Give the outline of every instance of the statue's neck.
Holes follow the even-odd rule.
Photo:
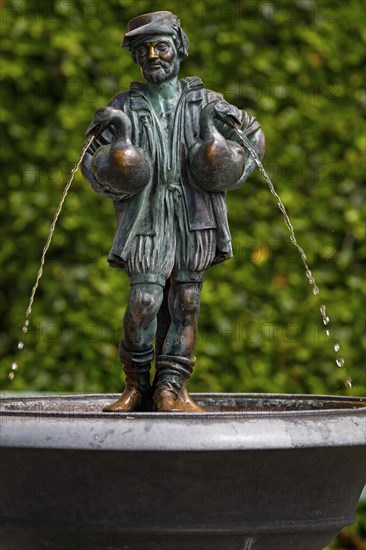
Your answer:
[[[158,100],[168,102],[176,100],[179,96],[180,90],[178,76],[175,76],[160,83],[154,83],[150,81],[147,82],[147,89],[151,100]]]
[[[147,82],[147,90],[151,104],[159,120],[163,117],[169,117],[173,116],[180,94],[180,87],[178,77],[176,76],[170,79],[160,83]]]

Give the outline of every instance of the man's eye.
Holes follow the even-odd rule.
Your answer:
[[[168,47],[167,45],[163,44],[161,46],[160,44],[157,48],[160,52],[164,52],[167,51]]]

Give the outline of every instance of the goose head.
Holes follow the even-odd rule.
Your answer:
[[[116,137],[125,136],[130,136],[131,132],[131,123],[129,118],[122,110],[109,107],[105,107],[97,110],[91,123],[85,132],[86,136],[94,135],[96,137],[105,131],[108,127],[114,126],[116,130]]]
[[[212,113],[213,118],[217,119],[230,127],[235,128],[240,127],[240,121],[238,118],[237,113],[231,105],[227,102],[223,100],[218,100],[220,101],[213,102]],[[209,103],[208,107],[211,105]]]

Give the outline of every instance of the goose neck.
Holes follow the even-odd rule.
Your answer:
[[[117,118],[117,115],[113,121],[116,130],[115,135],[115,141],[119,140],[123,141],[127,144],[131,144],[131,134],[132,128],[131,123],[127,116],[121,113]]]
[[[212,140],[212,137],[215,141],[223,139],[220,133],[217,129],[214,123],[214,117],[213,115],[214,111],[214,107],[208,106],[202,111],[201,118],[201,127],[202,137],[204,141],[208,140],[208,139]]]

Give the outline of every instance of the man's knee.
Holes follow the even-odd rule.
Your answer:
[[[172,292],[175,293],[175,299],[173,299],[174,308],[173,317],[182,317],[186,319],[192,319],[198,314],[200,303],[200,298],[202,283],[179,283],[172,287]]]
[[[143,284],[135,284],[131,286],[129,301],[129,309],[130,313],[135,320],[136,321],[140,321],[150,319],[156,316],[159,310],[163,296],[163,289],[159,284],[145,283]]]

